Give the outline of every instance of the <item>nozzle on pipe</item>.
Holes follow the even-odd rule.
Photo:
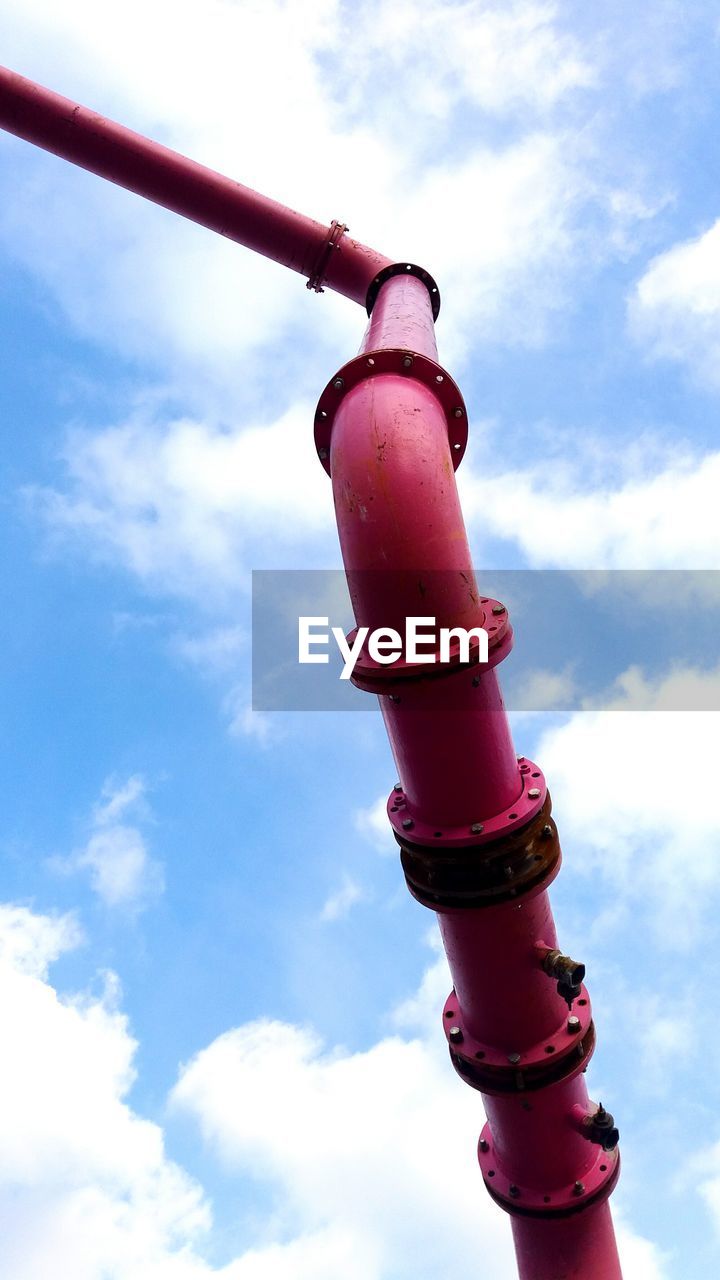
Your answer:
[[[585,976],[585,965],[575,961],[555,948],[551,948],[543,943],[537,943],[536,948],[543,969],[548,975],[556,980],[558,993],[566,1002],[569,1009],[574,1001],[580,994],[581,986]]]
[[[572,1108],[572,1118],[579,1131],[590,1141],[597,1145],[601,1146],[604,1151],[614,1151],[619,1142],[619,1131],[615,1124],[613,1116],[600,1103],[593,1112],[586,1112],[581,1105],[577,1105]]]

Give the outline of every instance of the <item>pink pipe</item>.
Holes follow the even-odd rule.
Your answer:
[[[359,357],[367,371],[343,396],[332,422],[330,460],[340,539],[359,625],[400,627],[408,615],[432,615],[439,625],[476,626],[483,616],[455,484],[445,408],[433,392],[445,376],[433,364],[437,358],[430,293],[422,279],[395,274],[380,287]],[[0,69],[0,125],[13,133],[261,253],[360,302],[389,259],[226,178],[6,70]],[[521,1280],[622,1280],[606,1197],[618,1170],[589,1138],[582,1119],[591,1109],[581,1073],[550,1082],[545,1076],[527,1092],[491,1089],[483,1076],[490,1137],[481,1139],[481,1165],[494,1194],[511,1214]],[[473,677],[470,695],[467,670],[398,682],[379,700],[409,809],[426,824],[461,827],[500,815],[517,803],[523,786],[494,669]],[[477,909],[437,908],[455,986],[458,1032],[520,1055],[562,1030],[563,1002],[540,964],[535,943],[556,944],[547,894],[542,889],[519,900]],[[396,372],[373,373],[373,351],[402,353]],[[570,1216],[538,1217],[550,1203],[562,1206],[569,1195]],[[332,384],[343,394],[343,377]]]
[[[551,949],[557,946],[556,932],[547,892],[542,892],[533,898],[477,910],[444,911],[439,916],[440,930],[466,1027],[474,1038],[508,1052],[522,1052],[542,1040],[551,1038],[567,1016],[568,1010],[554,983],[543,971],[534,949],[535,940],[543,940]]]
[[[343,394],[332,423],[330,466],[340,541],[358,625],[401,627],[407,615],[429,615],[448,625],[471,625],[478,619],[479,598],[456,488],[445,415],[431,389],[417,376],[373,372],[372,352],[390,348],[436,359],[430,297],[420,280],[397,276],[382,284],[359,356],[368,366],[367,375]],[[559,1276],[590,1280],[622,1280],[609,1212],[600,1200],[612,1187],[599,1179],[598,1167],[609,1168],[576,1120],[591,1110],[579,1057],[562,1080],[523,1092],[485,1093],[496,1179],[495,1192],[508,1209],[508,1196],[518,1195],[511,1207],[521,1280],[556,1280]],[[409,813],[439,828],[473,823],[516,804],[522,782],[495,671],[485,669],[470,689],[467,672],[420,680],[398,680],[379,700]],[[465,1033],[511,1055],[568,1034],[568,1009],[554,982],[542,969],[536,943],[558,944],[546,891],[501,905],[470,909],[440,908],[439,919]],[[585,1195],[585,1175],[599,1198],[588,1206],[570,1201],[580,1211],[570,1217],[520,1217],[522,1195],[536,1212],[564,1195]]]
[[[0,67],[0,127],[15,135],[247,247],[307,277],[312,278],[324,256],[328,257],[321,281],[330,288],[364,305],[368,287],[378,272],[392,260],[343,235],[339,248],[327,252],[329,228],[216,172],[130,130],[7,69]]]
[[[572,1117],[572,1108],[578,1106],[585,1114],[590,1109],[584,1077],[578,1076],[529,1095],[484,1096],[484,1106],[493,1135],[495,1152],[499,1163],[510,1180],[523,1188],[542,1190],[560,1187],[582,1178],[596,1161],[599,1149],[579,1131]]]
[[[597,1280],[622,1280],[609,1204],[605,1202],[585,1210],[577,1216],[555,1221],[513,1217],[512,1227],[519,1272],[521,1280]]]
[[[432,826],[467,827],[513,805],[520,792],[520,778],[511,735],[495,671],[485,672],[471,702],[467,698],[467,682],[454,677],[429,681],[399,690],[399,703],[381,695],[379,701],[399,777],[414,815]],[[435,608],[431,598],[428,613]]]
[[[361,354],[375,350],[395,347],[426,356],[436,361],[438,356],[433,315],[431,308],[427,304],[427,288],[419,278],[410,274],[397,276],[392,289],[381,289],[376,299],[360,349]]]
[[[483,614],[459,501],[444,412],[432,390],[412,376],[373,373],[368,366],[368,376],[345,395],[336,412],[331,439],[330,465],[339,535],[357,626],[404,628],[406,616],[432,616],[439,626],[481,626]],[[480,820],[515,802],[521,790],[521,779],[497,679],[493,670],[485,670],[475,697],[469,702],[466,688],[451,679],[409,684],[396,701],[381,696],[380,703],[401,780],[410,803],[431,821],[459,825]],[[431,303],[426,286],[416,277],[399,275],[382,285],[361,349],[361,356],[388,345],[434,358],[436,353]]]

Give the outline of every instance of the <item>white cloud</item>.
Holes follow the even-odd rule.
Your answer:
[[[50,864],[64,875],[88,870],[92,888],[107,906],[137,908],[150,896],[160,891],[163,885],[162,868],[149,855],[145,838],[138,827],[119,821],[128,809],[138,809],[140,818],[146,816],[144,801],[146,787],[142,777],[135,775],[120,785],[111,780],[104,784],[100,801],[94,806],[91,832],[85,846],[64,858],[54,858]]]
[[[173,1093],[174,1105],[196,1117],[208,1142],[230,1169],[251,1173],[276,1188],[288,1231],[302,1224],[304,1240],[317,1242],[316,1275],[332,1280],[339,1273],[375,1280],[387,1276],[434,1280],[447,1269],[447,1222],[452,1221],[452,1243],[458,1257],[493,1257],[493,1280],[516,1277],[508,1226],[481,1191],[469,1136],[482,1122],[476,1097],[452,1080],[436,1019],[450,982],[443,956],[425,975],[421,991],[398,1010],[396,1024],[416,1033],[414,1038],[387,1037],[364,1052],[352,1053],[325,1045],[315,1033],[264,1019],[222,1035],[187,1065]],[[632,1279],[661,1280],[665,1273],[656,1247],[621,1223],[618,1232],[621,1253]],[[268,1277],[280,1273],[305,1280],[306,1270],[294,1270],[293,1246],[267,1248]],[[336,1246],[330,1266],[324,1255],[326,1234]]]
[[[720,387],[720,219],[700,235],[677,244],[651,261],[629,299],[629,317],[631,329],[635,337],[653,357],[674,360],[687,366],[691,372],[714,387]]]
[[[566,862],[566,871],[612,887],[613,911],[602,916],[604,930],[623,924],[623,903],[630,905],[635,923],[648,922],[665,948],[688,948],[702,933],[707,913],[720,888],[720,867],[716,855],[720,826],[720,815],[710,799],[715,793],[714,764],[718,727],[718,712],[646,711],[580,712],[543,735],[536,752],[547,775],[563,843],[574,853]],[[667,706],[665,681],[656,684],[657,706]],[[716,698],[717,674],[706,676]],[[672,926],[668,928],[668,906],[672,905]]]
[[[343,918],[348,914],[354,905],[365,900],[366,895],[360,886],[349,876],[345,874],[341,886],[327,897],[320,913],[320,921],[325,922],[333,922]]]
[[[313,414],[310,406],[298,406],[270,425],[231,431],[183,420],[162,428],[144,420],[94,434],[75,434],[70,439],[66,456],[68,483],[65,493],[35,489],[28,496],[39,507],[54,536],[92,546],[98,556],[118,561],[156,589],[192,596],[196,602],[210,606],[222,592],[246,583],[249,553],[292,557],[300,537],[325,540],[333,530],[330,485],[318,462],[311,442]]]
[[[360,6],[357,34],[345,56],[349,59],[346,94],[370,118],[390,115],[390,123],[401,125],[409,110],[428,117],[429,123],[445,120],[459,103],[494,115],[511,116],[531,109],[538,113],[552,108],[565,96],[594,82],[596,72],[578,41],[562,28],[556,4],[519,2],[480,5],[470,2],[455,4],[449,21],[447,4],[425,2],[420,23],[417,8],[407,0],[401,0],[392,6]],[[391,76],[399,91],[390,100],[376,89]]]
[[[351,223],[353,234],[390,255],[415,257],[438,276],[447,303],[442,332],[447,360],[466,355],[466,328],[473,325],[476,340],[533,343],[546,339],[551,318],[571,294],[579,270],[587,274],[610,251],[619,227],[623,235],[655,205],[613,176],[601,176],[590,140],[597,103],[588,99],[585,129],[577,128],[576,92],[597,82],[598,45],[590,39],[584,48],[567,27],[560,6],[522,1],[508,5],[455,4],[450,22],[446,3],[429,0],[421,18],[410,4],[356,6],[349,39],[347,8],[338,3],[176,4],[154,0],[59,10],[47,0],[27,0],[20,15],[13,6],[0,24],[6,59],[23,70],[328,223],[336,215]],[[17,147],[12,181],[6,189],[0,233],[15,257],[43,279],[79,331],[151,363],[197,393],[205,378],[242,396],[267,384],[269,369],[259,369],[251,354],[273,341],[282,352],[282,377],[307,376],[306,341],[327,360],[350,354],[360,335],[360,312],[340,300],[307,298],[300,279],[87,176]],[[471,210],[461,254],[437,208]],[[590,204],[600,213],[590,237],[581,231],[578,214]],[[510,117],[514,126],[500,142],[493,122]],[[568,119],[555,117],[567,100]]]
[[[445,1054],[433,1054],[418,1040],[386,1039],[362,1054],[324,1047],[314,1034],[286,1024],[261,1020],[221,1036],[187,1066],[173,1094],[175,1104],[196,1117],[207,1139],[229,1166],[269,1182],[278,1190],[288,1231],[314,1234],[330,1227],[344,1241],[349,1274],[375,1279],[385,1275],[435,1278],[443,1269],[447,1246],[442,1224],[452,1219],[454,1245],[462,1257],[482,1249],[494,1256],[494,1276],[509,1278],[515,1274],[507,1225],[482,1197],[473,1155],[473,1133],[479,1124],[478,1105],[449,1075]],[[331,1276],[318,1254],[319,1274]]]
[[[720,452],[700,454],[677,450],[660,456],[654,448],[646,459],[636,451],[629,451],[620,475],[603,475],[604,460],[599,449],[593,458],[593,442],[587,442],[588,458],[581,456],[573,467],[547,458],[508,473],[482,469],[482,459],[459,473],[459,486],[469,526],[517,543],[532,566],[586,569],[715,569],[720,562],[720,526],[717,519],[717,494],[720,483]]]
[[[374,803],[367,807],[357,810],[354,815],[354,827],[371,842],[378,851],[389,856],[394,856],[398,850],[390,827],[387,811],[387,796],[381,794]]]
[[[95,823],[100,826],[105,826],[114,822],[130,809],[142,806],[146,790],[144,781],[140,775],[133,775],[124,783],[118,784],[112,780],[106,781],[102,788],[100,799],[93,809],[93,818]]]
[[[39,979],[46,976],[49,967],[62,953],[79,946],[83,939],[82,931],[72,915],[55,916],[39,915],[24,907],[8,904],[0,904],[0,962],[13,968],[18,974]]]
[[[194,1117],[227,1166],[273,1191],[273,1207],[258,1225],[259,1240],[216,1270],[201,1255],[212,1220],[200,1187],[165,1156],[162,1130],[133,1111],[125,1099],[134,1079],[134,1044],[125,1017],[103,998],[63,999],[23,963],[42,937],[45,961],[55,958],[62,940],[56,920],[6,906],[0,912],[1,968],[0,1007],[6,1046],[0,1062],[0,1100],[12,1100],[3,1115],[4,1158],[0,1176],[0,1209],[7,1208],[2,1251],[11,1280],[45,1280],[50,1273],[85,1280],[266,1280],[335,1280],[340,1273],[355,1280],[436,1279],[447,1259],[447,1222],[459,1256],[493,1256],[493,1280],[513,1280],[516,1274],[508,1222],[484,1195],[474,1157],[474,1137],[481,1120],[477,1096],[454,1079],[437,1026],[437,1001],[448,981],[442,958],[429,971],[420,994],[397,1015],[411,1038],[392,1035],[358,1054],[324,1044],[312,1031],[265,1019],[222,1034],[184,1068],[172,1096],[173,1107]],[[625,1231],[622,1247],[644,1259],[643,1280],[660,1280],[654,1246]]]
[[[209,1216],[199,1188],[164,1155],[161,1129],[137,1116],[123,1101],[134,1078],[132,1063],[135,1047],[124,1017],[91,997],[64,1001],[41,979],[42,967],[75,941],[72,923],[6,906],[0,910],[1,959],[0,1014],[4,1031],[4,1050],[0,1060],[0,1100],[3,1112],[3,1159],[0,1171],[4,1271],[10,1280],[46,1280],[47,1275],[72,1276],[79,1280],[199,1280],[208,1273],[192,1252],[192,1242],[209,1224]]]
[[[532,669],[515,684],[510,700],[512,708],[526,711],[562,709],[574,703],[577,693],[577,683],[570,670],[556,671],[544,669]]]

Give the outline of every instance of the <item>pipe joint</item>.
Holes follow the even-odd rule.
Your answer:
[[[369,317],[372,313],[373,309],[382,285],[392,278],[401,275],[406,277],[411,275],[421,280],[425,285],[429,294],[432,308],[433,320],[437,320],[439,314],[441,302],[439,289],[435,280],[426,270],[412,263],[400,262],[385,266],[377,274],[371,282],[368,288],[366,300],[366,309]]]
[[[388,815],[401,851],[402,864],[409,890],[417,900],[436,911],[494,906],[521,897],[526,899],[542,891],[557,875],[562,860],[556,825],[550,820],[551,802],[542,773],[529,761],[528,771],[521,775],[523,789],[512,808],[484,821],[472,822],[462,827],[437,829],[417,815],[408,801],[401,784],[396,785],[388,799]]]
[[[540,1187],[521,1185],[511,1179],[504,1170],[488,1123],[482,1131],[478,1146],[478,1157],[485,1185],[493,1200],[508,1213],[514,1216],[557,1219],[572,1216],[607,1199],[616,1185],[620,1170],[619,1150],[608,1152],[601,1149],[592,1163],[580,1171],[578,1177],[556,1186]]]
[[[341,405],[349,393],[361,384],[383,375],[392,375],[398,383],[398,399],[402,396],[401,380],[414,379],[430,389],[442,408],[445,416],[453,468],[457,469],[465,451],[468,435],[467,413],[464,400],[456,383],[442,367],[428,356],[404,348],[390,347],[363,352],[343,366],[327,384],[321,395],[316,409],[314,433],[317,455],[327,473],[331,475],[331,443],[334,420]]]
[[[453,1066],[465,1082],[482,1093],[497,1096],[537,1091],[573,1078],[585,1069],[595,1047],[595,1033],[589,997],[584,987],[574,1005],[572,1017],[562,1019],[552,1034],[518,1051],[511,1051],[479,1041],[470,1034],[465,1024],[456,993],[451,993],[443,1009],[443,1024]]]
[[[481,678],[483,672],[491,670],[502,662],[512,648],[513,634],[506,606],[499,601],[481,596],[477,629],[483,629],[487,634],[487,659],[480,658],[480,637],[472,635],[468,638],[466,653],[459,636],[448,636],[447,641],[447,657],[442,643],[433,653],[426,653],[417,661],[410,661],[401,656],[390,664],[377,661],[371,657],[366,643],[361,648],[351,676],[353,685],[366,692],[399,696],[409,680],[426,680],[451,675],[461,667],[466,669],[473,668],[471,682]],[[358,632],[355,628],[346,638],[348,645],[354,647]],[[414,579],[416,574],[407,574]]]
[[[324,293],[324,283],[327,277],[329,264],[334,252],[341,250],[341,239],[349,229],[347,225],[334,219],[329,229],[325,240],[321,247],[317,260],[306,283],[306,288],[317,293]]]

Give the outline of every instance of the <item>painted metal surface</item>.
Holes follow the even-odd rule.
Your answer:
[[[515,753],[495,668],[447,663],[445,668],[385,675],[375,683],[399,778],[387,805],[406,868],[421,866],[420,880],[409,884],[416,896],[437,911],[454,986],[442,1016],[452,1062],[462,1079],[482,1092],[489,1121],[480,1139],[479,1158],[485,1184],[496,1202],[512,1216],[521,1280],[619,1280],[621,1271],[606,1200],[618,1178],[619,1154],[592,1143],[577,1117],[593,1114],[583,1075],[596,1040],[587,991],[557,979],[544,960],[561,955],[546,889],[559,867],[560,856],[542,769]],[[395,275],[382,284],[349,387],[343,376],[334,388],[337,402],[321,398],[332,424],[322,439],[333,488],[340,543],[358,625],[401,627],[407,615],[428,614],[444,625],[473,626],[488,617],[474,574],[456,488],[446,414],[424,378],[412,373],[419,356],[436,362],[431,295],[418,277]],[[530,854],[540,864],[539,881],[528,880],[522,840],[527,835],[529,851],[544,837],[557,854],[545,863],[541,853]],[[361,364],[369,352],[392,351],[394,361],[406,347],[406,374]],[[482,867],[506,852],[507,885],[482,890]],[[462,860],[481,871],[467,874],[467,891],[480,906],[462,905]],[[364,672],[356,683],[372,689],[372,673]]]
[[[371,281],[391,260],[345,235],[337,235],[338,222],[327,227],[114,122],[7,69],[0,67],[0,126],[7,131],[247,247],[307,277],[309,286],[318,289],[324,285],[364,305]]]
[[[515,753],[495,667],[451,661],[429,673],[404,671],[384,682],[378,696],[400,780],[390,796],[389,813],[413,896],[436,910],[455,986],[442,1014],[451,1060],[462,1079],[483,1093],[488,1121],[477,1152],[486,1187],[511,1218],[521,1280],[622,1280],[607,1199],[618,1177],[617,1132],[588,1099],[583,1073],[594,1046],[594,1029],[581,967],[559,952],[547,891],[560,865],[560,850],[542,770]],[[460,392],[438,362],[434,328],[440,297],[433,278],[413,264],[397,264],[348,238],[343,223],[327,228],[12,73],[0,68],[0,126],[304,274],[310,288],[330,287],[372,308],[360,354],[327,384],[316,417],[317,453],[331,476],[341,547],[358,626],[401,628],[406,616],[431,615],[439,626],[473,627],[496,617],[496,663],[508,652],[513,637],[503,606],[481,595],[476,582],[453,472],[464,447],[468,423]],[[357,684],[372,689],[375,672],[360,671]]]

